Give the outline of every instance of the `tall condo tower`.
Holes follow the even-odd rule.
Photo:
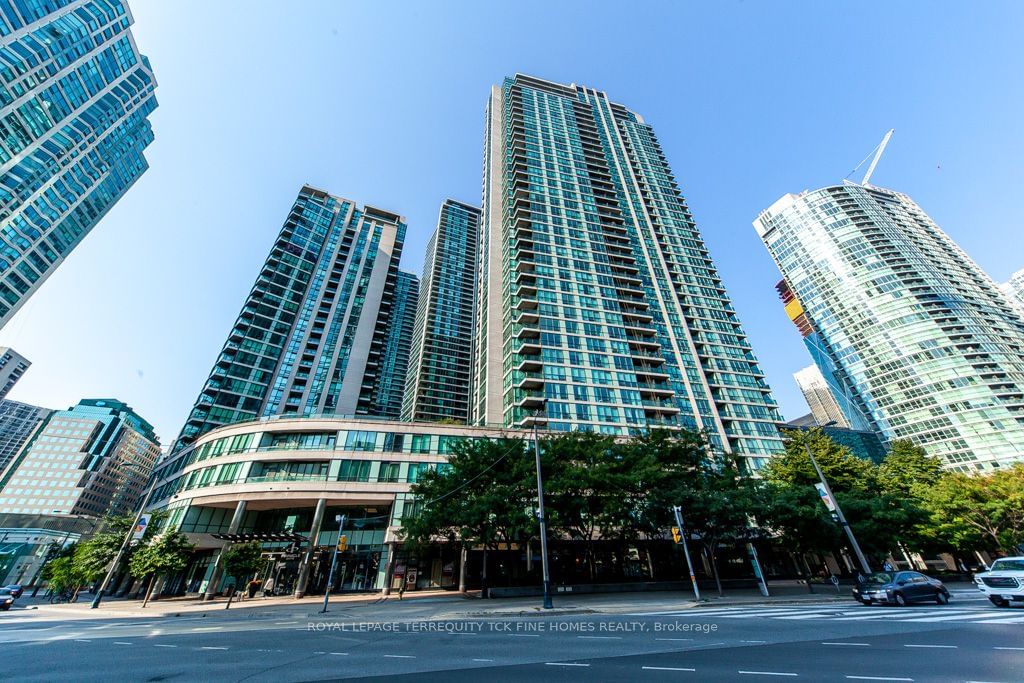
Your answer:
[[[486,117],[480,279],[472,392],[473,421],[525,427],[539,422],[554,430],[586,429],[623,436],[662,426],[706,430],[714,445],[749,458],[748,467],[759,468],[763,457],[780,451],[779,413],[739,321],[653,131],[637,113],[610,101],[602,91],[517,75],[492,89]]]
[[[1024,315],[1024,268],[1014,273],[1007,282],[1000,285],[1001,288],[1021,315]]]
[[[819,368],[815,364],[796,372],[793,376],[811,411],[814,421],[820,425],[832,424],[842,428],[849,428],[850,424],[833,395]]]
[[[469,418],[469,399],[480,223],[481,213],[479,208],[447,198],[441,207],[437,227],[428,245],[423,267],[421,295],[418,306],[402,416],[404,420],[427,421],[448,421],[466,424]]]
[[[148,167],[143,150],[154,139],[148,116],[156,107],[155,80],[148,60],[139,53],[131,33],[132,16],[123,0],[48,0],[44,2],[0,2],[0,226],[0,327],[4,326],[19,309]]]
[[[373,413],[387,419],[398,420],[401,414],[412,343],[420,284],[419,279],[416,275],[399,270],[390,320],[381,359],[381,369],[378,373],[372,401]]]
[[[910,439],[956,470],[989,469],[1024,458],[1024,321],[1013,310],[994,282],[961,250],[909,196],[864,182],[851,183],[783,196],[754,221],[754,226],[785,277],[785,286],[797,300],[794,307],[814,335],[821,372],[849,391],[853,400],[884,440]]]
[[[399,274],[398,266],[407,227],[404,217],[373,207],[360,208],[353,202],[304,185],[289,214],[176,443],[175,451],[216,426],[274,415],[379,415],[378,380]]]

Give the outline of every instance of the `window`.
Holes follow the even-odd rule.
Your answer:
[[[347,435],[345,445],[345,450],[362,451],[375,451],[378,432],[364,431],[350,431]]]
[[[370,461],[358,460],[345,460],[341,462],[338,477],[338,481],[365,482],[369,482]]]
[[[382,482],[391,483],[399,481],[400,463],[394,462],[382,462],[379,469],[378,482]]]

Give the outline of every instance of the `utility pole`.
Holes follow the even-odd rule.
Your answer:
[[[329,598],[333,583],[333,578],[339,549],[344,550],[343,543],[347,548],[347,539],[342,535],[343,527],[346,517],[345,515],[336,515],[336,520],[339,525],[339,536],[338,541],[333,551],[327,584],[325,592],[323,607],[320,613],[327,613]]]
[[[805,449],[818,476],[826,494],[831,501],[835,508],[834,512],[836,519],[843,528],[859,561],[861,568],[865,575],[870,574],[871,570],[850,526],[829,486],[826,478],[814,457],[808,441],[805,438],[804,443]]]
[[[538,516],[541,547],[543,582],[543,609],[553,609],[548,559],[546,524],[540,452],[536,416],[533,422],[533,435],[535,460],[537,480],[538,508]]]
[[[677,505],[672,507],[679,532],[680,540],[682,544],[695,597],[697,601],[701,600],[700,594],[693,567],[686,539],[686,532],[681,513],[681,507]]]

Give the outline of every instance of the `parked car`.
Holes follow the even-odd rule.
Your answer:
[[[912,602],[927,601],[934,601],[941,605],[948,604],[950,597],[948,589],[938,580],[915,571],[899,571],[897,572],[877,572],[861,578],[853,589],[853,597],[866,605],[876,603],[904,606]]]
[[[11,591],[14,598],[17,599],[22,597],[23,591],[23,586],[19,584],[11,584],[5,587],[5,588]]]
[[[0,588],[0,610],[7,611],[14,605],[15,598],[11,590],[7,588]]]
[[[976,584],[994,605],[998,607],[1007,607],[1012,602],[1024,602],[1024,557],[1008,557],[995,560],[987,571],[977,574],[974,579]]]

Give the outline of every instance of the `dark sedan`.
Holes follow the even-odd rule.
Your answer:
[[[15,599],[20,598],[23,593],[23,586],[19,584],[10,584],[5,587],[6,589],[11,591],[11,593]]]
[[[14,605],[15,598],[9,589],[5,588],[0,588],[0,610],[7,611]]]
[[[948,589],[938,580],[917,572],[909,571],[879,572],[860,579],[853,590],[853,597],[866,605],[876,603],[904,606],[912,602],[933,601],[941,605],[948,604],[950,597]]]

